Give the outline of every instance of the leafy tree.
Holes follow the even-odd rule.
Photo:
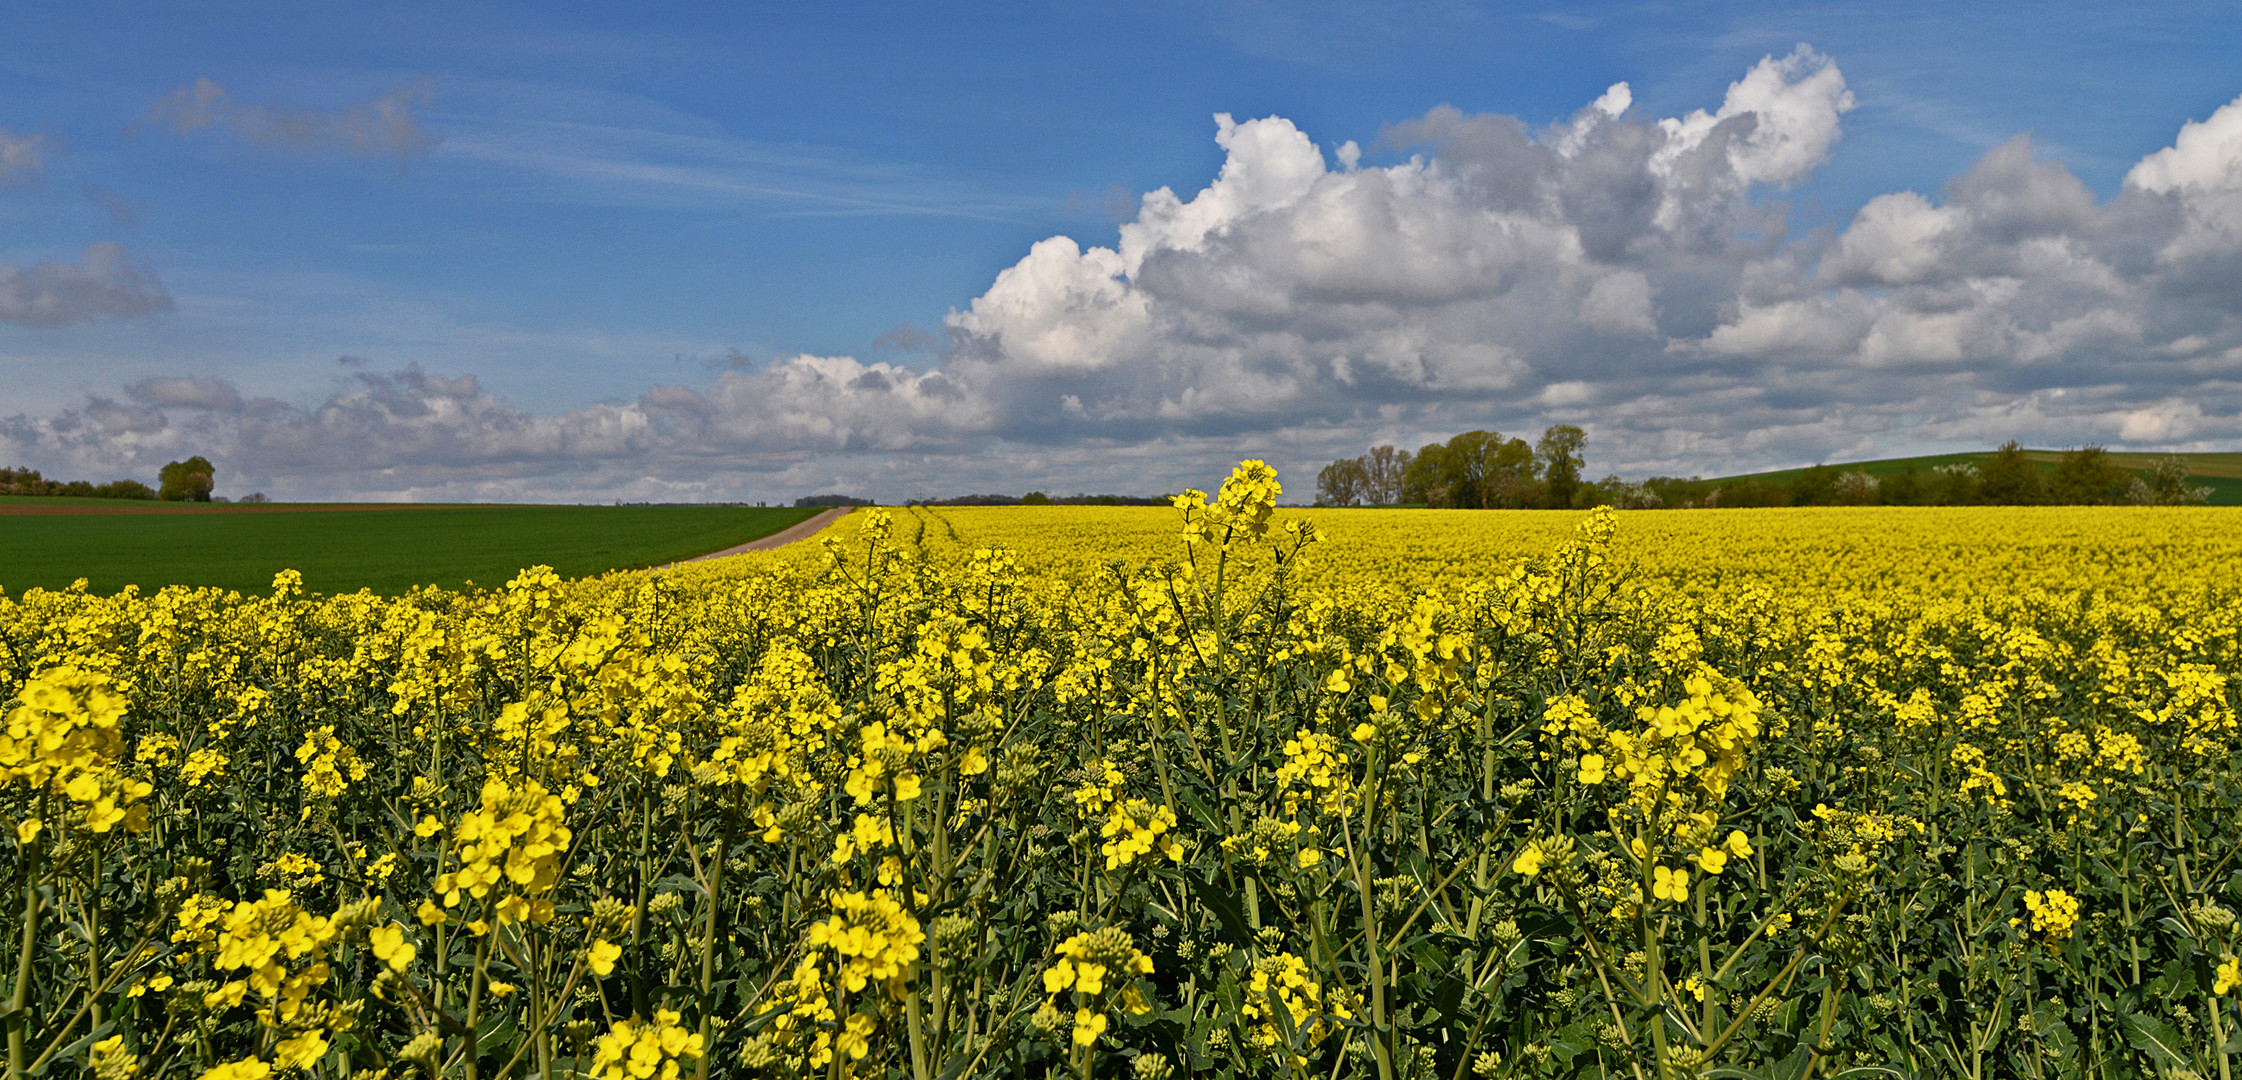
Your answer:
[[[1479,508],[1523,508],[1541,503],[1541,487],[1534,475],[1534,452],[1522,439],[1502,436],[1499,432],[1470,431],[1449,440],[1445,462],[1452,506]]]
[[[1935,467],[1926,488],[1925,502],[1934,505],[1969,505],[1981,500],[1981,478],[1979,469],[1974,463],[1964,462]]]
[[[1998,505],[2029,505],[2043,502],[2046,495],[2042,473],[2038,465],[2030,460],[2015,439],[2001,446],[1981,468],[1979,474],[1980,493],[1986,502]]]
[[[1368,488],[1368,478],[1362,459],[1340,459],[1324,467],[1318,474],[1316,505],[1336,507],[1357,506],[1363,502]]]
[[[209,502],[214,486],[214,466],[205,458],[199,455],[166,464],[159,472],[159,494],[162,499],[170,501],[190,501]]]
[[[1789,487],[1766,485],[1746,478],[1731,481],[1718,487],[1702,498],[1701,505],[1708,508],[1718,507],[1735,508],[1773,507],[1792,505],[1792,498]]]
[[[2065,504],[2113,504],[2124,500],[2132,474],[2113,460],[2102,446],[2089,445],[2065,452],[2049,478],[2049,493],[2053,502]]]
[[[1051,499],[1046,493],[1039,491],[1031,491],[1021,497],[1019,504],[1026,506],[1046,506],[1051,504]]]
[[[1420,448],[1409,460],[1403,472],[1403,502],[1418,503],[1436,507],[1453,507],[1447,466],[1448,446],[1440,443],[1432,443]]]
[[[1839,470],[1826,464],[1818,464],[1803,471],[1790,482],[1790,495],[1792,504],[1801,506],[1827,504],[1834,501],[1836,488],[1840,475]]]
[[[1571,425],[1554,425],[1547,428],[1535,448],[1534,457],[1549,508],[1562,509],[1572,507],[1581,486],[1581,471],[1585,464],[1583,456],[1585,433],[1581,428]]]
[[[1923,480],[1915,465],[1909,464],[1903,472],[1882,478],[1878,489],[1879,501],[1887,505],[1915,505],[1923,499]]]
[[[95,490],[97,497],[117,499],[142,499],[151,500],[157,497],[157,492],[138,480],[121,479],[101,486]]]

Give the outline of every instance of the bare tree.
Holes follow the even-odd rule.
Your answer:
[[[1387,444],[1371,448],[1360,460],[1366,479],[1365,501],[1377,505],[1391,505],[1403,501],[1403,479],[1414,456],[1411,452]]]

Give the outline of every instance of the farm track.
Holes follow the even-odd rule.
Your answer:
[[[830,525],[848,512],[847,507],[837,507],[824,511],[812,518],[766,537],[714,552],[694,557],[682,562],[699,562],[753,552],[770,550],[810,537]]]

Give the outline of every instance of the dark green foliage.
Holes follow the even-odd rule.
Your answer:
[[[1580,482],[1585,434],[1577,426],[1557,425],[1547,429],[1538,444],[1481,429],[1460,434],[1445,443],[1428,444],[1414,454],[1388,446],[1377,447],[1358,458],[1334,462],[1319,475],[1319,505],[1380,505],[1413,504],[1439,508],[1484,509],[1568,508],[1593,506],[1602,501],[1599,490]],[[1325,489],[1324,480],[1339,486]]]
[[[1886,505],[1917,505],[1923,501],[1924,489],[1923,478],[1914,465],[1910,464],[1903,472],[1882,478],[1879,488],[1881,499]]]
[[[95,497],[113,499],[154,500],[158,494],[147,485],[133,479],[122,479],[97,487],[93,493]]]
[[[1981,496],[1985,502],[2001,505],[2032,505],[2046,500],[2045,484],[2040,468],[2029,459],[2014,439],[2002,445],[1979,470]]]
[[[1554,425],[1546,430],[1535,447],[1535,466],[1539,470],[1549,509],[1571,508],[1581,486],[1581,471],[1584,466],[1583,451],[1586,436],[1581,428],[1571,425]]]
[[[165,465],[159,472],[159,497],[168,501],[187,501],[210,502],[214,489],[215,469],[207,459],[197,455],[182,461],[174,461]]]
[[[1366,501],[1369,485],[1367,471],[1361,459],[1343,459],[1326,466],[1318,473],[1316,505],[1336,507],[1360,505]]]
[[[1446,444],[1434,443],[1423,446],[1413,455],[1404,472],[1402,501],[1438,507],[1452,505],[1449,501],[1449,488],[1446,481],[1448,450]]]
[[[0,495],[130,499],[154,499],[156,493],[146,485],[131,479],[122,479],[98,486],[84,480],[66,481],[47,480],[38,469],[20,468],[0,468]]]
[[[1789,486],[1792,505],[1825,505],[1835,501],[1835,490],[1840,474],[1836,468],[1825,464],[1818,464],[1801,473]]]
[[[2134,475],[2116,463],[2101,446],[2089,445],[2065,453],[2048,478],[2048,488],[2052,501],[2061,504],[2109,505],[2127,501],[2128,487]]]

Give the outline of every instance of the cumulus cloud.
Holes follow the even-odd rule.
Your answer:
[[[166,95],[133,127],[162,126],[183,135],[214,127],[231,131],[242,138],[265,147],[307,153],[339,152],[359,156],[395,156],[401,165],[415,156],[423,156],[441,140],[424,129],[411,111],[434,98],[435,80],[426,78],[390,88],[369,101],[336,111],[243,104],[206,77]]]
[[[0,189],[37,180],[44,175],[46,137],[39,133],[18,136],[5,127],[0,127]]]
[[[215,439],[252,469],[356,491],[545,494],[536,477],[560,477],[586,491],[770,494],[784,481],[895,495],[1034,486],[1152,491],[1203,481],[1228,458],[1263,455],[1298,469],[1377,441],[1412,442],[1482,426],[1531,435],[1552,421],[1585,425],[1596,468],[1691,473],[2006,440],[2176,449],[2228,445],[2242,432],[2242,99],[2185,126],[2104,199],[2019,135],[1941,186],[1871,198],[1841,227],[1792,235],[1780,194],[1831,159],[1854,99],[1836,62],[1803,47],[1753,64],[1717,103],[1673,118],[1648,115],[1624,83],[1549,126],[1441,107],[1386,129],[1372,146],[1408,157],[1377,166],[1351,141],[1331,154],[1285,118],[1214,117],[1224,165],[1200,190],[1148,192],[1109,244],[1046,238],[949,316],[931,364],[902,365],[807,355],[722,371],[707,388],[655,386],[632,401],[550,416],[517,411],[468,376],[360,373],[331,399],[310,408],[252,399],[193,380],[159,380],[45,421],[18,417],[5,431],[19,453],[82,460],[175,440]]]
[[[29,267],[0,265],[0,322],[45,328],[58,327],[105,318],[128,318],[172,309],[172,300],[154,276],[133,266],[121,246],[113,242],[98,242],[85,249],[77,263],[43,261]]]
[[[315,406],[244,396],[228,379],[185,377],[147,378],[126,388],[123,401],[98,396],[48,419],[18,415],[0,422],[0,457],[50,463],[90,475],[149,473],[171,457],[200,452],[261,483],[307,493],[391,494],[417,490],[466,490],[488,497],[552,497],[586,490],[607,491],[636,481],[708,491],[712,470],[730,478],[819,454],[958,452],[963,438],[986,430],[986,418],[946,374],[845,358],[804,355],[749,371],[726,371],[705,389],[657,385],[630,402],[543,416],[514,407],[469,374],[448,377],[413,366],[390,372],[355,372]],[[712,497],[731,497],[736,489],[716,488]]]

